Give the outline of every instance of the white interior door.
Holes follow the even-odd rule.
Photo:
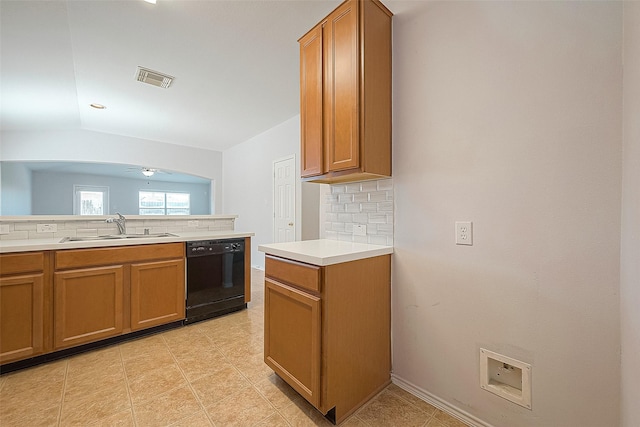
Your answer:
[[[296,224],[295,211],[296,180],[295,171],[295,156],[273,162],[274,190],[274,243],[290,242],[295,240],[295,222]]]

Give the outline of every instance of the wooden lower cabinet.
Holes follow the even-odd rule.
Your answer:
[[[50,258],[47,252],[29,252],[24,253],[0,254],[0,363],[12,362],[42,354],[50,349],[50,332],[51,328],[50,313],[50,297],[51,293],[50,268]]]
[[[316,407],[320,406],[320,362],[321,326],[321,303],[320,298],[266,278],[265,283],[265,309],[269,314],[265,319],[265,332],[269,339],[265,341],[265,359],[269,365],[275,367],[277,371],[295,390]]]
[[[185,318],[185,263],[183,259],[131,264],[131,330],[138,330],[179,320]]]
[[[323,414],[336,423],[342,421],[390,383],[391,361],[390,330],[390,255],[381,256],[320,267],[267,255],[265,263],[265,363]]]
[[[124,265],[100,267],[86,269],[56,272],[54,276],[54,321],[55,327],[54,346],[56,350],[87,343],[114,336],[119,335],[123,332],[123,309]]]
[[[185,318],[185,243],[172,243],[0,254],[0,364],[19,361],[33,357],[181,320]]]
[[[55,350],[91,342],[184,319],[185,303],[185,252],[183,243],[162,244],[63,250],[55,253],[55,297],[54,312]]]
[[[43,273],[13,277],[0,278],[0,362],[3,363],[34,356],[42,353],[44,346],[44,292]]]

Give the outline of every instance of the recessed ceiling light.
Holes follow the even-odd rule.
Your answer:
[[[105,106],[101,104],[96,103],[92,103],[89,105],[93,108],[98,109],[106,109],[106,106]]]
[[[153,4],[156,4],[156,0],[144,0],[145,2]]]

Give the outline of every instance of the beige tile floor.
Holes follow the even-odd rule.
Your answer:
[[[331,426],[329,422],[268,368],[263,362],[263,274],[257,269],[252,273],[252,300],[247,310],[173,330],[1,376],[0,381],[0,423],[1,427],[20,426],[187,426]],[[341,425],[348,427],[371,426],[388,426],[461,427],[466,425],[392,384]]]

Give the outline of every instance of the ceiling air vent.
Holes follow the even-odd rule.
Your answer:
[[[174,77],[155,71],[142,67],[138,66],[138,70],[137,72],[136,79],[141,82],[147,83],[158,87],[167,88],[170,86],[174,78]]]

